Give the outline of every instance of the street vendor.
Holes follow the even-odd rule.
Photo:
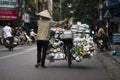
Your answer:
[[[58,23],[61,24],[67,21],[67,19],[63,20],[64,21],[59,21],[57,22],[52,20],[52,18],[48,11],[49,10],[45,10],[43,11],[38,14],[41,18],[41,19],[37,21],[38,28],[37,33],[37,64],[35,66],[37,69],[40,65],[42,68],[48,68],[45,66],[45,62],[47,50],[49,42],[50,36],[50,24],[52,23],[56,23],[54,24]]]

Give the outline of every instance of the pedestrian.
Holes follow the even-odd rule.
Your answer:
[[[37,15],[40,15],[41,17],[41,19],[37,21],[38,27],[37,34],[36,38],[37,36],[37,64],[35,66],[37,69],[40,65],[42,68],[48,68],[45,66],[45,62],[47,51],[50,38],[50,24],[53,23],[61,23],[61,24],[65,22],[67,20],[65,19],[64,21],[60,21],[58,22],[52,21],[52,18],[49,13],[48,10],[45,10],[41,12]]]

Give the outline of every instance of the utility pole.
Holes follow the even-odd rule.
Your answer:
[[[18,0],[17,11],[18,9],[18,26],[22,28],[24,27],[24,21],[23,17],[25,12],[25,1],[23,0]]]
[[[105,5],[107,9],[105,14],[104,17],[106,20],[106,33],[109,38],[109,31],[108,33],[109,25],[109,19],[112,17],[110,12],[109,5],[109,0],[106,0],[105,3]]]
[[[99,6],[98,4],[99,14],[99,20],[103,20],[103,16],[102,12],[103,6],[103,0],[99,0]]]

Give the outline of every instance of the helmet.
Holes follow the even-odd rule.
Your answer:
[[[32,32],[34,29],[31,29]]]

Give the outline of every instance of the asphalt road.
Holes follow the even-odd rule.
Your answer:
[[[95,56],[89,59],[85,59],[80,62],[73,61],[73,63],[70,69],[68,68],[67,61],[65,60],[57,61],[53,63],[50,63],[47,59],[46,62],[46,66],[49,67],[45,69],[41,68],[35,68],[34,66],[36,63],[36,45],[31,45],[33,46],[19,46],[14,49],[14,51],[9,51],[5,48],[0,48],[0,80],[120,80],[120,77],[116,75],[119,75],[119,72],[117,73],[115,71],[118,71],[119,65],[113,61],[109,56],[99,54],[101,53],[97,51]],[[111,67],[109,69],[109,66],[113,66]],[[114,71],[113,70],[114,68],[116,70]],[[112,74],[114,73],[114,72],[117,74]],[[112,60],[112,64],[111,63]],[[106,58],[107,57],[109,58]]]

